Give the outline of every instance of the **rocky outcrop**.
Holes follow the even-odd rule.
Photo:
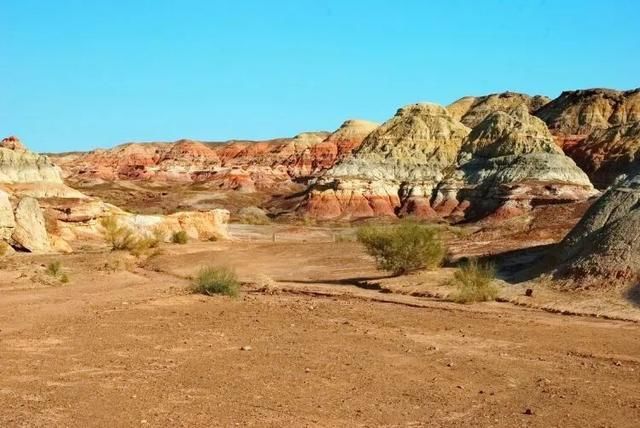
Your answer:
[[[582,219],[550,255],[541,264],[540,269],[547,270],[551,265],[553,276],[557,279],[565,281],[564,286],[570,288],[614,288],[632,283],[636,285],[640,277],[640,173],[610,189],[595,203],[591,206]]]
[[[592,132],[581,144],[574,147],[570,152],[572,157],[576,162],[591,178],[595,185],[601,188],[605,188],[613,184],[622,175],[628,175],[638,164],[640,160],[640,120],[604,129],[598,129]]]
[[[302,209],[306,215],[320,219],[349,219],[376,216],[393,216],[402,209],[412,214],[430,216],[435,214],[428,203],[435,186],[445,176],[445,170],[453,165],[463,138],[469,133],[469,129],[451,117],[445,108],[434,104],[415,104],[399,109],[394,117],[369,134],[355,153],[326,172],[313,187]]]
[[[531,209],[533,205],[547,203],[583,201],[596,193],[587,176],[555,143],[554,139],[542,120],[529,114],[529,108],[523,104],[507,112],[497,111],[486,117],[464,140],[458,158],[458,167],[441,185],[440,203],[452,211],[442,211],[446,215],[453,213],[467,219],[479,218],[490,214],[501,218],[521,214]]]
[[[478,125],[489,115],[494,112],[500,111],[507,112],[514,108],[524,104],[530,113],[535,112],[550,101],[549,97],[538,95],[532,96],[524,94],[511,92],[500,93],[477,97],[463,97],[446,107],[449,112],[455,119],[460,121],[467,126],[472,128]]]
[[[15,227],[11,236],[12,244],[21,249],[33,252],[45,252],[51,249],[49,237],[46,229],[44,216],[37,200],[30,197],[25,197],[19,201],[15,209]]]
[[[59,169],[46,156],[33,153],[13,142],[0,147],[0,240],[19,250],[32,252],[71,251],[68,241],[86,238],[101,238],[100,219],[109,216],[115,215],[127,222],[135,223],[144,217],[128,213],[98,199],[88,197],[64,184]],[[207,212],[183,212],[167,216],[155,216],[153,221],[161,224],[169,232],[184,230],[194,239],[225,238],[229,213],[225,210],[215,210]],[[182,160],[180,151],[185,150],[191,153],[199,153],[196,157],[188,160],[189,165],[210,155],[209,149],[191,145],[186,148],[181,143],[169,154]]]
[[[185,231],[190,238],[196,240],[212,240],[228,238],[227,226],[229,219],[229,213],[227,210],[217,209],[206,212],[181,212],[165,216],[159,215],[137,215],[124,212],[112,213],[119,223],[128,227],[141,235],[151,235],[155,229],[159,229],[163,231],[168,240],[174,232]]]

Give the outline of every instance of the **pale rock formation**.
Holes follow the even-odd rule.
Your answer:
[[[15,220],[13,208],[7,192],[0,190],[0,240],[5,241],[9,241],[14,230],[16,225]]]
[[[14,244],[23,249],[33,252],[44,252],[49,251],[51,247],[48,234],[46,229],[44,217],[38,202],[35,198],[25,197],[18,202],[15,211],[15,226],[11,238]]]
[[[508,112],[514,108],[524,104],[530,113],[535,112],[550,101],[549,97],[538,95],[532,96],[525,94],[510,92],[500,93],[477,97],[468,96],[462,98],[447,106],[447,110],[455,119],[460,121],[467,126],[473,128],[479,124],[490,114],[497,111]]]

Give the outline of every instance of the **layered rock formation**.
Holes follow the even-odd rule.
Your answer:
[[[532,96],[525,94],[510,92],[493,94],[477,97],[464,97],[447,106],[447,109],[454,118],[460,121],[467,126],[472,128],[476,126],[486,118],[490,114],[497,111],[507,112],[521,105],[525,105],[530,113],[535,112],[550,101],[549,97],[538,95]]]
[[[542,269],[547,270],[549,266],[553,266],[553,274],[556,279],[566,280],[565,286],[571,288],[612,288],[623,285],[638,284],[640,272],[640,172],[619,185],[608,190],[596,203],[592,205],[583,218],[541,265]]]
[[[68,241],[88,237],[101,238],[99,221],[102,217],[116,215],[125,222],[144,221],[143,217],[124,212],[116,207],[85,195],[66,186],[63,182],[59,168],[52,163],[48,157],[31,152],[24,148],[17,138],[4,139],[0,148],[0,240],[19,250],[36,252],[59,251],[71,251]],[[155,216],[146,222],[160,223],[170,232],[184,229],[191,237],[199,239],[209,239],[213,237],[225,237],[229,213],[225,210],[214,210],[209,212],[186,212],[168,216]]]
[[[132,143],[119,146],[114,149],[54,156],[54,160],[63,168],[66,177],[72,182],[130,180],[152,180],[158,182],[207,182],[221,189],[245,192],[290,190],[296,180],[316,176],[350,154],[378,124],[359,120],[348,120],[335,133],[317,132],[308,132],[289,138],[266,141],[233,141],[225,143],[206,143],[187,140],[181,140],[174,143]]]
[[[619,91],[607,89],[588,89],[586,90],[565,91],[557,98],[536,111],[536,115],[545,121],[552,133],[559,136],[584,138],[597,129],[605,129],[610,127],[640,120],[640,89],[625,91]]]
[[[522,214],[538,204],[580,201],[597,194],[586,175],[558,146],[543,121],[529,114],[530,106],[522,104],[506,111],[497,110],[489,114],[472,130],[457,121],[443,107],[427,104],[417,104],[400,109],[394,118],[384,124],[366,138],[362,146],[353,156],[338,164],[317,180],[301,208],[303,214],[320,219],[349,219],[378,216],[412,215],[425,218],[449,218],[453,220],[479,219],[488,215],[501,218]]]
[[[528,107],[523,104],[507,112],[499,111],[490,114],[472,130],[463,143],[458,158],[458,168],[440,185],[440,203],[449,209],[455,207],[458,216],[465,218],[476,218],[491,214],[498,217],[505,217],[522,214],[537,204],[577,201],[587,199],[596,193],[587,176],[555,143],[554,139],[542,120],[529,114]],[[446,215],[454,211],[440,210]]]
[[[307,215],[320,219],[330,219],[337,218],[348,219],[377,216],[394,216],[400,210],[423,216],[435,215],[429,203],[434,188],[445,175],[445,170],[453,165],[463,139],[471,130],[451,117],[445,108],[434,104],[415,104],[399,109],[394,117],[379,127],[365,138],[361,146],[353,155],[326,172],[313,187],[303,208]]]

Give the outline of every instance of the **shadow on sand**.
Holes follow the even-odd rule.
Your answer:
[[[359,277],[339,279],[328,279],[306,280],[294,280],[286,279],[276,280],[279,282],[285,282],[301,284],[313,284],[317,285],[324,284],[351,286],[356,286],[356,287],[368,290],[385,291],[378,282],[374,282],[377,280],[395,277],[395,275],[380,275],[382,276]]]

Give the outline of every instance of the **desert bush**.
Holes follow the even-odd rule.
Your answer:
[[[113,250],[130,250],[135,249],[138,243],[139,239],[131,228],[119,224],[115,216],[111,216],[109,217],[105,217],[101,219],[100,223],[104,230],[103,233],[105,239]]]
[[[480,263],[476,260],[470,260],[464,264],[455,272],[453,281],[458,290],[452,296],[452,300],[459,303],[466,303],[496,300],[498,289],[494,283],[495,277],[495,269],[493,265],[488,263]]]
[[[62,266],[60,261],[55,261],[48,264],[45,271],[48,275],[55,277],[59,277],[57,276],[60,275]]]
[[[155,241],[156,245],[153,246],[156,247],[161,243],[166,241],[168,233],[166,229],[160,226],[155,226],[152,231],[152,235]]]
[[[445,253],[445,248],[438,235],[437,230],[431,227],[412,223],[405,223],[394,226],[364,226],[358,230],[357,239],[365,248],[367,252],[375,258],[379,269],[388,271],[398,275],[405,274],[414,270],[434,268],[442,263]]]
[[[181,230],[181,231],[174,232],[171,237],[171,242],[177,244],[186,244],[188,241],[188,236],[186,232],[186,231]]]
[[[57,279],[62,283],[68,283],[69,279],[68,275],[62,271],[62,265],[60,261],[55,261],[48,264],[45,270],[45,272],[47,275]]]
[[[228,268],[222,267],[215,267],[210,266],[201,268],[201,269],[193,280],[192,285],[192,292],[209,295],[220,294],[230,296],[237,296],[239,289],[239,283],[236,275],[234,271]]]

